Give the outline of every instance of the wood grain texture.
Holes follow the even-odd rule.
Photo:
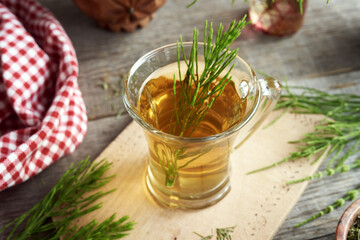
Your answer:
[[[194,25],[202,30],[204,18],[218,23],[221,21],[225,24],[247,12],[247,4],[239,0],[232,6],[229,0],[199,0],[195,6],[189,9],[184,8],[190,1],[170,0],[158,11],[146,28],[138,30],[131,34],[123,33],[116,34],[99,28],[94,21],[81,12],[71,0],[40,0],[41,3],[52,11],[66,30],[75,47],[80,65],[79,83],[87,106],[89,121],[88,133],[83,143],[72,155],[62,158],[37,176],[18,186],[0,192],[0,227],[23,213],[41,199],[67,169],[71,162],[77,162],[88,155],[95,157],[113,140],[130,121],[125,112],[121,118],[116,118],[119,109],[123,109],[121,97],[114,97],[99,85],[105,78],[116,84],[121,74],[128,72],[133,63],[142,55],[153,49],[176,41],[181,33],[186,40],[190,40]],[[314,87],[335,93],[346,92],[360,94],[360,0],[331,0],[327,6],[325,0],[309,1],[303,28],[296,34],[285,38],[267,36],[253,30],[249,25],[235,44],[239,48],[240,54],[252,67],[282,79],[286,76],[291,84]],[[345,174],[312,181],[284,222],[274,238],[289,240],[319,239],[325,240],[334,238],[336,226],[341,215],[348,203],[344,206],[323,217],[300,228],[293,226],[342,197],[345,192],[359,185],[360,171],[353,171]],[[325,169],[327,160],[319,168]]]
[[[247,5],[239,0],[232,7],[228,0],[211,0],[205,4],[200,2],[191,8],[186,10],[186,1],[176,0],[167,3],[157,11],[153,19],[146,28],[138,30],[131,34],[125,33],[115,34],[97,27],[96,22],[83,14],[70,0],[58,2],[47,0],[42,3],[48,5],[63,25],[74,44],[79,59],[80,67],[79,83],[84,96],[88,112],[91,119],[116,115],[117,109],[112,109],[112,105],[121,105],[121,99],[117,97],[109,99],[99,84],[105,79],[109,79],[112,83],[118,83],[120,73],[127,73],[131,67],[139,57],[152,50],[164,45],[176,42],[181,34],[185,42],[191,40],[194,25],[202,32],[205,18],[214,22],[216,26],[221,21],[226,27],[234,19],[238,19],[247,12]],[[250,25],[245,28],[242,35],[235,43],[233,47],[239,47],[239,55],[244,59],[256,70],[260,70],[283,80],[285,76],[290,79],[299,81],[303,78],[314,78],[319,76],[360,70],[360,30],[360,16],[356,13],[360,8],[359,4],[351,1],[345,1],[333,0],[329,6],[320,1],[310,1],[303,28],[298,33],[292,36],[283,38],[264,35],[253,30]],[[334,6],[340,6],[341,10]]]

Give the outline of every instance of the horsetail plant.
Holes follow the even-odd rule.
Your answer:
[[[286,184],[293,184],[336,174],[342,174],[354,169],[360,168],[360,157],[350,163],[354,156],[360,152],[360,96],[352,94],[332,94],[312,88],[302,87],[289,87],[286,82],[284,88],[286,93],[282,95],[275,109],[285,109],[283,113],[288,112],[303,114],[321,114],[325,116],[323,120],[316,126],[314,131],[305,135],[301,140],[289,142],[302,144],[287,157],[268,166],[249,172],[250,174],[266,170],[277,166],[289,161],[295,161],[299,159],[317,156],[311,164],[313,164],[321,158],[331,157],[326,170],[317,172],[313,175],[287,182]],[[329,213],[335,208],[343,206],[346,201],[353,201],[358,195],[360,188],[356,188],[347,192],[344,197],[339,199],[334,203],[306,220],[296,225],[298,227]],[[289,89],[303,91],[299,94],[294,93]]]

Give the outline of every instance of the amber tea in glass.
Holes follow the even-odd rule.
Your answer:
[[[147,186],[152,195],[160,202],[167,206],[185,208],[202,208],[215,203],[224,197],[230,190],[230,155],[235,142],[240,143],[254,130],[272,107],[277,97],[270,91],[262,95],[261,81],[257,80],[251,68],[240,57],[234,60],[235,67],[231,73],[232,79],[228,84],[201,121],[193,128],[188,129],[179,136],[179,130],[176,126],[176,122],[174,113],[178,99],[174,98],[174,73],[178,73],[176,45],[170,45],[158,49],[142,57],[132,68],[126,87],[126,93],[124,99],[125,106],[133,118],[144,128],[149,150],[146,180]],[[181,77],[185,76],[186,68],[184,62],[180,62]],[[200,56],[198,61],[200,74],[204,66]],[[185,50],[189,55],[191,47],[190,43],[184,44]],[[179,75],[175,79],[175,89],[180,91],[178,81]],[[260,104],[264,106],[263,110],[255,111]],[[250,119],[255,119],[253,123],[249,124]],[[267,82],[263,80],[262,84],[267,86]],[[242,134],[237,134],[242,127]]]

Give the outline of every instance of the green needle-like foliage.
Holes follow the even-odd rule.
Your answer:
[[[219,228],[216,229],[216,240],[232,240],[233,238],[233,234],[235,227],[234,225],[233,227]],[[198,240],[209,240],[213,239],[214,236],[212,235],[203,236],[195,232],[193,233],[200,237],[200,239]]]
[[[190,137],[202,120],[215,101],[222,93],[225,87],[231,80],[230,73],[234,66],[229,66],[236,57],[238,49],[231,50],[230,46],[240,35],[243,28],[247,25],[245,15],[242,20],[238,21],[234,20],[227,31],[225,31],[221,22],[214,37],[213,23],[205,22],[204,33],[204,69],[200,73],[198,58],[198,39],[199,31],[195,28],[194,30],[192,47],[189,59],[186,57],[181,36],[177,46],[179,81],[177,81],[174,73],[174,84],[173,93],[175,97],[174,105],[174,115],[170,125],[171,133],[182,137],[187,130],[191,131],[185,136]],[[181,62],[180,57],[181,52],[187,68],[184,79],[182,79],[180,65]],[[219,75],[226,71],[226,74],[219,80]],[[177,82],[180,85],[180,89],[177,89]]]
[[[293,152],[287,157],[268,166],[249,172],[249,174],[266,170],[292,160],[296,160],[304,158],[309,158],[313,156],[318,156],[313,163],[317,162],[320,158],[329,156],[330,154],[335,153],[334,157],[329,161],[329,168],[331,168],[334,163],[336,168],[340,167],[349,157],[360,151],[359,147],[360,135],[360,122],[356,123],[351,123],[329,120],[325,120],[318,126],[316,126],[314,132],[308,133],[300,140],[290,142],[293,143],[303,143],[297,149],[297,151]],[[349,151],[341,157],[337,157],[343,153],[344,146],[353,142],[352,150]],[[298,112],[296,109],[292,112]]]
[[[317,126],[313,132],[304,135],[303,139],[291,143],[303,143],[298,147],[297,151],[292,153],[287,157],[278,162],[260,169],[255,170],[249,173],[259,172],[279,165],[290,160],[296,160],[302,158],[309,158],[315,155],[320,155],[315,162],[321,157],[326,157],[333,153],[334,155],[329,164],[329,168],[339,168],[351,156],[360,151],[359,147],[360,139],[360,96],[349,94],[330,94],[313,88],[299,87],[290,87],[286,85],[284,87],[286,93],[282,95],[275,109],[285,109],[285,112],[290,111],[293,113],[308,114],[322,114],[326,118]],[[345,155],[343,152],[345,145],[353,143],[352,147]],[[302,90],[302,94],[295,94],[290,89]]]
[[[265,170],[274,167],[291,160],[295,160],[317,156],[315,162],[322,157],[331,157],[326,170],[317,172],[313,175],[296,180],[287,182],[287,184],[293,184],[326,176],[331,176],[337,173],[342,174],[347,172],[353,169],[360,168],[360,159],[357,159],[350,164],[351,158],[360,152],[360,96],[351,94],[332,94],[312,88],[298,87],[289,87],[285,84],[286,93],[282,95],[280,100],[277,105],[276,109],[285,109],[284,113],[290,111],[294,113],[307,114],[321,114],[325,116],[324,120],[316,126],[314,131],[305,135],[301,140],[291,142],[294,143],[300,143],[299,147],[287,157],[271,165],[249,172],[249,174]],[[350,191],[342,198],[305,221],[296,226],[300,226],[318,218],[325,214],[332,212],[334,208],[341,207],[345,201],[352,201],[357,196],[360,189],[359,188]],[[301,90],[300,94],[293,93],[290,89],[295,90]]]
[[[217,240],[232,240],[232,234],[233,232],[235,227],[228,227],[226,228],[218,228],[216,229],[217,235]]]
[[[230,25],[228,30],[224,31],[224,26],[220,23],[214,36],[213,23],[205,22],[204,33],[204,55],[204,69],[200,71],[198,59],[199,58],[198,47],[199,49],[198,38],[199,32],[195,27],[194,31],[191,51],[189,59],[186,57],[181,35],[180,40],[177,44],[178,70],[179,80],[176,80],[176,74],[174,74],[174,85],[173,89],[174,99],[174,113],[170,121],[169,128],[171,134],[183,137],[190,137],[199,125],[215,101],[222,93],[225,87],[231,80],[230,73],[234,66],[229,66],[236,57],[238,49],[231,50],[230,46],[240,35],[242,30],[247,23],[245,15],[242,19],[238,21],[234,20]],[[181,159],[186,151],[183,149],[177,149],[171,159],[165,154],[161,153],[156,150],[159,161],[166,176],[165,185],[169,187],[174,185],[178,174],[178,170],[186,166],[198,157],[193,158],[183,165],[178,165],[178,159]],[[186,67],[186,72],[184,78],[182,78],[181,69],[181,53]],[[224,72],[223,77],[218,77]]]
[[[360,168],[360,159],[358,159],[354,164],[348,165],[347,164],[339,165],[338,167],[334,168],[328,168],[324,171],[320,171],[312,175],[299,179],[287,182],[288,185],[302,182],[311,180],[317,178],[321,178],[325,176],[331,176],[335,174],[336,173],[342,173],[350,171],[351,169]]]
[[[299,227],[322,216],[325,214],[331,213],[334,209],[339,207],[343,206],[346,201],[351,201],[355,200],[359,193],[360,189],[360,186],[359,188],[352,190],[346,193],[345,197],[341,198],[337,200],[332,204],[328,206],[327,207],[316,214],[312,216],[306,220],[296,225],[295,226],[295,227]]]
[[[101,203],[94,203],[100,198],[114,191],[114,190],[105,192],[99,191],[94,191],[106,185],[114,176],[104,177],[103,175],[112,165],[104,160],[97,163],[92,163],[88,158],[75,165],[71,165],[69,169],[61,178],[58,182],[42,200],[27,212],[0,229],[0,233],[12,226],[12,230],[6,239],[15,239],[19,240],[28,239],[42,239],[47,240],[52,239],[56,240],[62,237],[69,240],[86,239],[118,239],[126,236],[131,229],[133,229],[134,222],[126,222],[129,217],[125,216],[115,221],[115,214],[101,223],[99,223],[95,220],[80,228],[73,222],[78,218],[88,213],[101,208]],[[25,227],[15,235],[15,233],[21,224]]]

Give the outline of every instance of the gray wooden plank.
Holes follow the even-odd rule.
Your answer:
[[[293,240],[312,239],[334,239],[336,227],[342,213],[350,204],[350,202],[345,203],[344,206],[334,210],[333,212],[307,224],[298,228],[293,227],[297,224],[305,220],[309,217],[325,208],[329,205],[333,204],[336,200],[343,197],[347,192],[360,186],[360,170],[356,169],[347,173],[319,179],[312,180],[291,212],[280,229],[274,239],[289,239]],[[360,88],[360,71],[353,72],[307,79],[300,79],[288,82],[291,85],[297,85],[309,87],[315,87],[331,93],[340,93],[359,94]],[[326,159],[319,169],[323,171],[325,170],[330,159]],[[360,154],[357,154],[350,159],[350,162],[360,157]],[[346,152],[349,146],[343,151]]]
[[[118,135],[126,124],[130,121],[130,117],[125,113],[120,120],[113,117],[90,121],[88,132],[84,141],[76,151],[71,155],[61,159],[49,167],[44,172],[24,183],[4,191],[0,193],[1,204],[7,208],[0,208],[0,225],[4,224],[13,218],[24,212],[41,199],[46,193],[66,170],[71,162],[77,162],[89,155],[95,157]],[[275,239],[328,239],[329,235],[334,233],[337,222],[342,212],[346,208],[342,208],[311,223],[300,228],[294,228],[295,224],[300,222],[313,213],[320,210],[340,197],[346,191],[351,189],[357,185],[360,175],[360,171],[356,171],[340,176],[334,176],[330,183],[324,179],[311,182],[301,198],[282,226]],[[335,92],[344,92],[355,93],[360,90],[360,72],[348,73],[336,76],[307,79],[301,81],[290,81],[290,84],[300,84],[306,86],[314,86],[314,83],[321,85],[328,83],[327,90]],[[357,83],[351,87],[343,89],[332,89],[337,83],[339,79],[346,79],[346,83]],[[324,162],[322,169],[326,166]]]
[[[242,17],[247,11],[247,5],[239,0],[233,7],[228,0],[212,0],[205,3],[201,1],[190,9],[185,9],[187,1],[169,1],[156,13],[154,18],[146,28],[138,30],[132,33],[114,33],[98,28],[95,22],[84,14],[70,1],[63,1],[45,0],[41,2],[50,8],[63,25],[73,42],[79,59],[80,68],[79,83],[83,93],[90,119],[115,115],[118,109],[123,109],[120,97],[108,99],[99,83],[107,78],[116,83],[120,74],[127,73],[136,60],[145,53],[161,46],[176,42],[181,33],[185,41],[191,40],[193,29],[196,25],[202,32],[204,20],[208,19],[216,23],[223,22],[226,26],[234,19]],[[337,72],[349,72],[360,68],[360,31],[356,31],[360,26],[360,15],[355,13],[360,9],[359,3],[339,1],[334,0],[328,5],[321,1],[310,1],[303,28],[296,35],[281,38],[265,35],[255,31],[248,25],[239,40],[233,46],[239,48],[239,53],[254,69],[258,69],[280,78],[285,76],[292,78],[312,77],[322,75],[330,75]]]

